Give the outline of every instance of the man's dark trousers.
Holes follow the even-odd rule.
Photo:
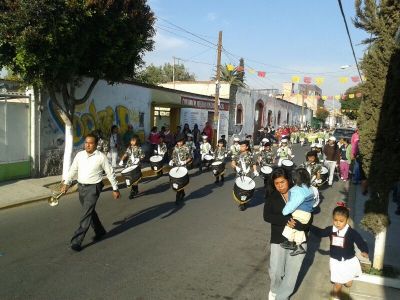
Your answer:
[[[103,187],[103,183],[101,181],[100,183],[87,185],[82,184],[78,184],[79,199],[83,208],[83,215],[80,221],[80,226],[75,232],[73,237],[71,240],[71,245],[81,245],[82,242],[91,224],[94,230],[96,235],[101,235],[105,233],[105,230],[99,219],[95,209],[96,204],[100,194]]]

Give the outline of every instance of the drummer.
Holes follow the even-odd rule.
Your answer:
[[[140,141],[139,136],[135,135],[130,139],[130,143],[125,153],[122,157],[120,161],[119,166],[123,166],[125,160],[128,158],[127,167],[131,166],[136,165],[140,168],[140,163],[143,159],[145,156],[140,145]],[[139,191],[138,190],[138,181],[134,183],[132,183],[130,192],[129,199],[133,199],[134,197],[138,195]]]
[[[191,163],[192,159],[189,148],[185,145],[185,135],[183,134],[178,134],[176,137],[176,145],[173,150],[172,154],[172,158],[169,164],[171,167],[176,166],[186,167],[187,164]],[[178,205],[181,201],[182,202],[185,195],[184,189],[182,188],[181,190],[177,191],[175,204],[177,204]]]
[[[217,147],[214,152],[214,162],[220,162],[224,163],[225,158],[227,155],[227,151],[224,145],[224,141],[225,140],[222,139],[218,140],[218,144]],[[221,182],[224,182],[224,174],[225,170],[220,173],[215,175],[216,180],[215,181],[216,184],[220,182],[220,178],[221,178]]]
[[[240,151],[240,144],[239,146],[240,139],[237,137],[236,136],[233,140],[233,144],[230,146],[230,150],[229,152],[231,156],[232,160],[233,160],[235,156],[239,155]]]
[[[318,156],[319,163],[323,164],[324,162],[324,155],[322,149],[323,151],[323,145],[321,143],[317,143],[315,148],[316,148],[317,158]]]
[[[195,142],[194,144],[193,138],[193,134],[189,133],[186,135],[187,139],[186,143],[185,143],[188,148],[190,152],[191,157],[194,157],[194,152],[196,149]]]
[[[167,157],[166,155],[168,151],[167,145],[164,141],[164,136],[162,135],[160,135],[159,140],[159,142],[156,148],[156,150],[154,150],[154,154],[157,155],[162,156],[163,159],[162,160],[163,163],[166,163]],[[161,168],[161,170],[157,172],[157,174],[159,177],[163,175],[163,171]]]
[[[263,143],[263,147],[259,152],[258,160],[261,167],[264,166],[269,165],[269,166],[273,165],[274,157],[274,155],[272,150],[271,143],[267,140],[268,141]]]
[[[237,175],[241,175],[246,176],[250,175],[251,168],[255,177],[259,176],[254,158],[252,153],[250,150],[249,140],[244,140],[239,143],[240,147],[240,151],[239,155],[235,156],[232,160],[231,166],[237,173]],[[245,204],[240,204],[239,207],[240,210],[244,210],[246,209]]]
[[[279,149],[277,150],[278,166],[281,166],[282,162],[282,160],[288,159],[290,160],[294,157],[290,148],[288,145],[288,140],[286,139],[282,139],[281,142]]]
[[[205,155],[211,154],[210,153],[211,149],[211,145],[208,141],[208,137],[207,135],[203,135],[202,137],[202,141],[200,144],[200,153],[201,157],[199,167],[199,171],[201,174],[203,165],[205,159]]]
[[[311,183],[315,183],[317,184],[321,183],[321,174],[322,166],[319,161],[317,153],[314,151],[309,151],[306,155],[306,161],[303,166],[310,174],[311,178]]]

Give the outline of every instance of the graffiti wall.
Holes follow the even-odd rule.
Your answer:
[[[88,101],[81,105],[76,106],[76,111],[74,117],[74,153],[83,148],[84,137],[89,133],[96,129],[100,129],[104,136],[108,136],[111,126],[114,125],[119,125],[121,136],[125,133],[129,124],[133,125],[135,132],[143,136],[150,131],[150,112],[151,90],[145,87],[121,83],[111,85],[104,81],[99,81],[93,91]],[[62,160],[64,145],[64,125],[58,113],[49,97],[47,96],[41,120],[41,165],[42,175],[53,175],[60,174],[61,169],[60,162]],[[87,85],[83,84],[77,91],[76,96],[78,97],[86,91]]]

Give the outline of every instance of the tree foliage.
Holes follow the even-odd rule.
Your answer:
[[[136,77],[136,79],[142,82],[153,84],[172,82],[174,77],[174,81],[195,81],[195,75],[190,73],[185,67],[183,64],[175,64],[175,66],[167,63],[162,66],[155,66],[152,64],[145,68],[144,70],[140,71]]]
[[[222,82],[226,82],[233,86],[240,87],[244,87],[248,86],[244,83],[244,71],[240,70],[241,69],[236,68],[232,70],[229,70],[227,65],[225,65],[225,66],[221,68],[221,72],[220,81]],[[216,80],[215,76],[211,79]]]
[[[74,114],[75,105],[85,102],[99,79],[107,79],[110,83],[135,74],[135,66],[142,64],[142,57],[145,51],[152,50],[153,46],[152,36],[154,35],[154,15],[144,0],[0,0],[0,66],[6,66],[19,76],[27,83],[42,87],[49,91],[51,98],[59,109],[63,111],[71,122]],[[74,92],[75,87],[79,84],[82,77],[89,77],[93,79],[85,95],[79,99],[75,99]],[[62,102],[55,95],[59,92],[62,96]]]
[[[394,182],[399,180],[400,166],[400,142],[398,132],[400,121],[400,114],[398,102],[400,95],[400,58],[399,47],[395,41],[395,35],[400,26],[400,1],[392,0],[382,0],[378,1],[366,0],[356,0],[356,17],[354,24],[371,35],[370,44],[368,50],[365,54],[361,63],[361,68],[367,80],[361,87],[363,95],[359,111],[358,123],[360,130],[360,148],[364,170],[365,170],[372,193],[365,206],[365,216],[362,222],[367,229],[376,234],[388,225],[388,196]]]
[[[361,102],[362,98],[355,97],[353,98],[346,97],[346,99],[342,100],[340,100],[342,114],[347,116],[350,120],[356,120],[358,116],[358,112]],[[358,85],[350,88],[346,90],[345,94],[347,95],[351,94],[355,94],[355,95],[360,92],[361,88],[361,84]]]
[[[324,108],[319,108],[316,110],[316,114],[315,118],[323,123],[325,123],[325,121],[328,117],[329,115],[329,111]]]

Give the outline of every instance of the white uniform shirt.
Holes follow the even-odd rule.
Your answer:
[[[67,179],[65,183],[69,186],[77,173],[78,175],[77,179],[79,183],[84,184],[96,184],[102,181],[103,177],[103,170],[105,171],[108,178],[114,190],[118,190],[118,183],[113,169],[109,163],[107,158],[105,154],[97,150],[96,150],[91,154],[89,154],[84,150],[77,153],[69,170]]]
[[[201,154],[209,154],[209,153],[211,149],[211,145],[207,142],[203,143],[200,146],[200,150]]]

